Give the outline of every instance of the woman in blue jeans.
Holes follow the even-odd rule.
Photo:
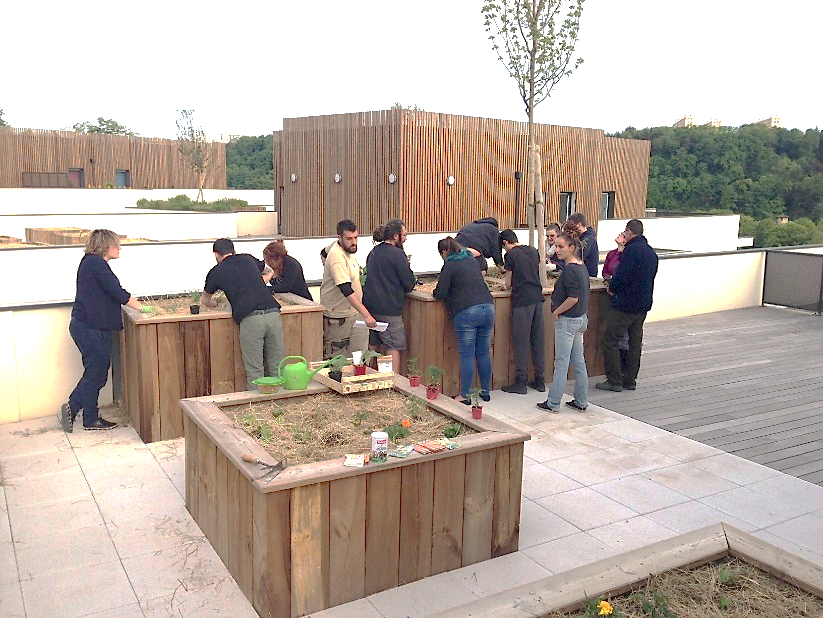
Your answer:
[[[566,401],[566,405],[582,412],[587,408],[588,375],[584,355],[583,334],[588,327],[589,274],[581,259],[582,251],[580,240],[576,235],[565,233],[556,239],[557,256],[565,262],[565,266],[552,294],[552,315],[554,319],[555,341],[554,374],[553,381],[546,401],[537,404],[538,408],[554,413],[558,412],[568,375],[568,369],[570,362],[575,371],[574,399]]]
[[[447,311],[453,322],[460,358],[460,392],[462,403],[469,405],[468,394],[474,379],[476,365],[480,380],[481,396],[484,401],[490,401],[489,391],[491,384],[492,365],[490,354],[490,346],[494,323],[494,307],[493,300],[481,272],[478,262],[470,251],[464,248],[452,237],[448,236],[438,242],[438,250],[444,261],[433,296],[445,302]]]

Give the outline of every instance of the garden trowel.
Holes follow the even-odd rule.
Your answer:
[[[262,482],[268,481],[274,479],[285,467],[285,459],[275,463],[269,463],[249,454],[245,453],[241,457],[246,462],[259,464],[264,467],[265,471],[259,478],[258,480]]]

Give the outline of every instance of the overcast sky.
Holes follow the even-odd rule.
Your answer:
[[[217,3],[172,0],[119,3],[85,0],[70,2],[7,2],[2,11],[0,102],[6,122],[15,127],[58,129],[100,116],[116,120],[144,136],[175,137],[177,109],[195,109],[197,121],[209,135],[230,134],[263,135],[282,128],[282,118],[387,109],[397,102],[435,112],[517,120],[527,119],[516,86],[490,47],[480,11],[482,0],[332,1],[237,0]],[[578,51],[586,62],[556,87],[553,96],[535,108],[537,122],[618,130],[671,124],[688,113],[698,124],[715,118],[732,127],[776,114],[784,127],[806,129],[822,125],[819,32],[823,10],[820,0],[745,1],[585,0]]]

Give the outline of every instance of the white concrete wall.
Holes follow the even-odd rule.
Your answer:
[[[739,215],[719,215],[715,216],[653,218],[641,219],[644,226],[644,235],[655,249],[681,250],[698,253],[709,252],[735,251],[738,247]],[[597,238],[598,246],[601,253],[617,247],[613,239],[625,229],[627,219],[599,220]]]
[[[0,188],[0,214],[62,214],[85,213],[107,213],[122,212],[127,208],[133,208],[138,200],[142,198],[158,200],[168,199],[180,194],[187,194],[193,201],[197,196],[197,189],[69,189],[47,188]],[[274,190],[204,189],[204,198],[207,202],[223,198],[235,198],[245,200],[251,205],[274,206]]]

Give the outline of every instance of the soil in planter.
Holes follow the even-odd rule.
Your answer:
[[[160,296],[147,296],[140,299],[143,304],[155,307],[155,315],[191,315],[189,307],[192,303],[191,295],[181,295],[177,296],[165,295]],[[200,305],[200,314],[207,314],[231,309],[223,292],[220,291],[213,295],[213,299],[224,306],[214,308]],[[296,304],[284,299],[279,294],[273,294],[275,298],[282,306]]]
[[[397,440],[395,444],[411,444],[444,437],[447,427],[459,432],[451,438],[459,442],[461,436],[473,434],[478,432],[427,407],[422,398],[418,413],[411,414],[407,401],[420,398],[407,398],[392,389],[344,395],[333,392],[307,396],[293,397],[224,408],[229,417],[255,439],[277,460],[287,457],[289,466],[340,458],[349,453],[369,452],[371,445],[371,432],[384,431],[391,426],[409,434]]]
[[[784,618],[823,617],[823,600],[761,570],[744,561],[733,558],[726,558],[694,569],[677,569],[650,578],[646,584],[631,592],[607,600],[613,607],[613,614],[600,614],[598,609],[582,610],[568,614],[554,613],[549,615],[555,618],[577,618],[603,615],[616,617],[637,618],[652,616],[686,618],[748,618],[753,617]]]

